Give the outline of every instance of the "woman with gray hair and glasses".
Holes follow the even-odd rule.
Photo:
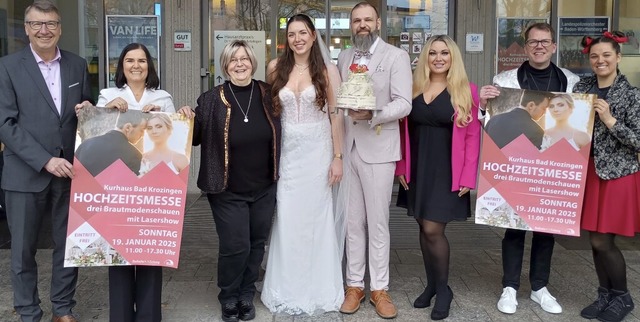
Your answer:
[[[265,250],[265,242],[269,235],[275,208],[281,133],[280,116],[274,110],[272,103],[271,85],[252,78],[258,67],[258,62],[252,49],[245,41],[238,40],[227,44],[222,51],[219,64],[227,81],[204,93],[198,98],[195,112],[186,106],[178,111],[188,117],[195,117],[193,145],[201,145],[201,162],[197,185],[207,196],[213,215],[219,239],[218,272],[219,300],[222,305],[222,321],[252,320],[255,316],[253,298],[256,291],[255,285]]]

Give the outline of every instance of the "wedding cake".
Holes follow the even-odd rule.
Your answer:
[[[350,66],[350,73],[346,82],[342,83],[338,92],[337,99],[337,107],[341,108],[369,110],[376,110],[376,98],[374,94],[373,84],[370,82],[370,78],[366,71],[367,71],[366,66],[362,65]]]

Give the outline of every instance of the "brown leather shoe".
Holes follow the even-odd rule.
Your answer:
[[[391,299],[390,295],[384,290],[380,290],[378,291],[372,291],[370,301],[375,307],[376,313],[381,317],[387,319],[391,319],[397,317],[397,310]]]
[[[346,314],[352,314],[356,312],[360,307],[360,303],[364,302],[365,296],[364,290],[356,287],[347,287],[345,294],[345,298],[343,303],[340,308],[339,312]]]
[[[72,315],[58,316],[53,315],[52,322],[78,322],[76,318]]]

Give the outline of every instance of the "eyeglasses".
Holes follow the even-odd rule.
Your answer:
[[[544,47],[547,47],[553,44],[553,41],[550,39],[546,39],[540,40],[530,39],[525,42],[528,47],[534,48],[538,46],[538,44],[540,44]]]
[[[24,23],[27,23],[31,28],[35,30],[39,30],[41,29],[44,24],[48,30],[55,30],[59,27],[60,23],[59,21],[27,21]]]
[[[230,64],[235,65],[241,62],[243,64],[249,64],[251,62],[249,58],[247,57],[242,57],[240,58],[231,58],[230,63]]]

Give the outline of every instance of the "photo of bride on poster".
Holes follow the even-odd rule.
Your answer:
[[[190,120],[177,113],[152,112],[148,113],[132,110],[122,113],[110,109],[96,108],[85,109],[79,117],[78,134],[76,141],[76,156],[79,161],[94,177],[110,166],[118,159],[125,163],[136,175],[143,176],[156,166],[162,162],[177,175],[189,165],[189,158],[191,151],[191,134]]]
[[[579,151],[582,148],[590,144],[591,138],[587,131],[591,132],[594,120],[592,110],[585,102],[579,101],[575,102],[571,94],[559,93],[551,97],[545,118],[545,129],[542,143],[541,150],[545,150],[564,138],[574,149]]]
[[[141,162],[140,175],[144,175],[161,162],[163,162],[176,174],[189,165],[189,160],[187,156],[190,152],[191,144],[185,144],[182,140],[185,136],[184,128],[180,128],[180,123],[176,122],[175,127],[172,119],[168,114],[160,113],[152,113],[148,119],[146,129],[144,145],[144,151]]]

